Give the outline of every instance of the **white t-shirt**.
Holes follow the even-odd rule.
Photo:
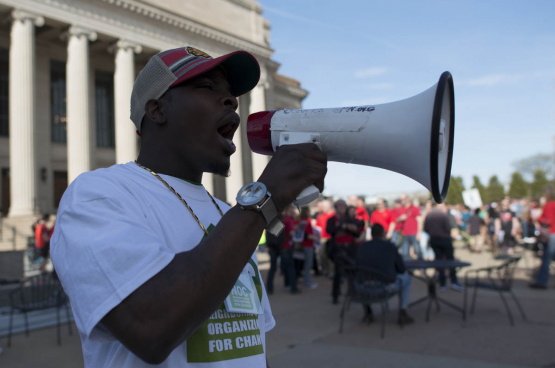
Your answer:
[[[121,344],[100,322],[103,317],[135,290],[169,264],[177,253],[194,249],[205,234],[182,202],[155,177],[132,162],[82,174],[66,190],[59,207],[55,231],[51,240],[51,257],[62,284],[69,297],[82,342],[85,368],[111,367],[132,368],[151,366],[142,361]],[[255,254],[244,268],[253,278],[263,310],[261,315],[229,314],[223,305],[186,341],[175,349],[160,367],[200,367],[213,368],[266,367],[265,333],[274,327],[275,323],[257,264]],[[203,187],[170,176],[159,175],[182,196],[209,232],[219,221],[221,216]],[[216,200],[224,213],[230,208],[225,203]]]

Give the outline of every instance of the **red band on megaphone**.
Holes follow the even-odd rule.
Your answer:
[[[270,111],[262,111],[249,115],[247,123],[247,134],[249,145],[252,151],[260,154],[269,155],[273,155],[274,152],[272,148],[270,127],[272,118],[276,110]]]

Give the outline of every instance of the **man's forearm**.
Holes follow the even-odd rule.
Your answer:
[[[104,318],[103,322],[114,335],[127,347],[144,360],[155,363],[163,359],[198,328],[222,303],[231,290],[241,272],[255,250],[265,225],[262,215],[253,211],[245,211],[235,205],[220,221],[211,234],[192,250],[177,254],[170,264],[134,292]]]
[[[391,238],[394,232],[395,226],[395,222],[391,222],[388,230],[387,237],[388,239]]]

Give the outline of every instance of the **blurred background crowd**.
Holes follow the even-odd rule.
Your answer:
[[[332,301],[337,303],[339,292],[335,280],[341,282],[344,278],[334,261],[339,251],[345,250],[344,255],[356,262],[358,246],[373,239],[371,228],[378,224],[384,229],[384,239],[395,245],[403,260],[419,259],[429,261],[441,258],[453,259],[453,247],[450,243],[451,254],[446,257],[442,249],[432,240],[446,230],[451,242],[463,243],[470,252],[490,252],[496,257],[509,257],[513,255],[517,246],[532,250],[543,259],[542,266],[534,275],[528,286],[537,289],[547,289],[549,265],[554,255],[553,238],[550,245],[550,234],[555,234],[553,227],[555,217],[551,207],[555,202],[555,187],[545,185],[541,197],[532,199],[505,197],[499,201],[495,201],[472,208],[465,204],[436,204],[431,200],[424,201],[402,194],[391,203],[379,198],[376,203],[367,204],[364,197],[352,195],[345,199],[323,198],[308,207],[297,208],[291,204],[282,215],[286,231],[279,237],[265,235],[261,241],[261,250],[270,252],[271,266],[267,281],[268,293],[273,293],[275,275],[279,272],[283,277],[283,285],[293,293],[299,293],[299,285],[309,288],[317,288],[313,278],[320,276],[334,278]],[[462,286],[452,279],[451,288],[462,291]],[[434,211],[445,215],[431,215]],[[443,226],[446,217],[448,226]]]

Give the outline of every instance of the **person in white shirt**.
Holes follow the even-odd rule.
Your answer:
[[[51,256],[56,271],[69,297],[82,342],[85,367],[103,367],[134,368],[147,366],[229,368],[267,366],[265,335],[275,324],[257,265],[255,251],[263,230],[278,232],[281,225],[275,218],[307,185],[315,184],[322,191],[327,164],[326,156],[313,144],[280,147],[256,183],[247,184],[238,195],[239,204],[231,208],[210,195],[201,184],[204,171],[226,176],[230,166],[230,157],[235,151],[233,136],[239,125],[237,96],[246,93],[258,83],[260,72],[256,58],[242,50],[216,58],[191,47],[183,47],[156,54],[136,78],[131,99],[131,118],[141,138],[141,151],[136,161],[82,174],[68,187],[59,206],[56,228],[51,241]]]

